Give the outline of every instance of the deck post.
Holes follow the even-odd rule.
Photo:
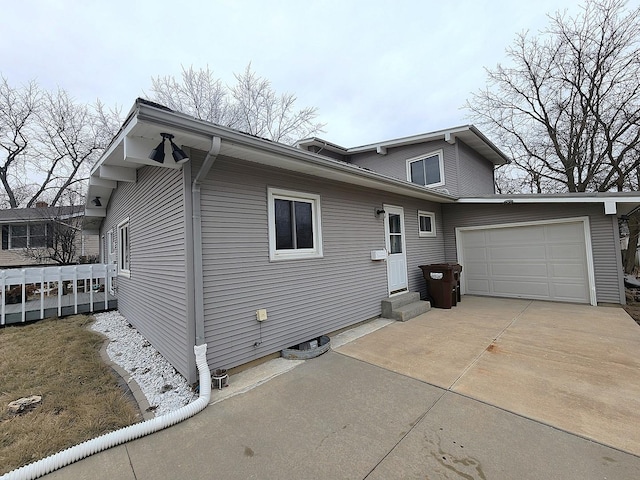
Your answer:
[[[40,270],[41,274],[40,287],[40,319],[44,318],[44,292],[45,288],[44,284],[45,280],[45,268],[41,268]]]
[[[1,306],[0,325],[5,325],[5,314],[6,292],[6,285],[5,281],[6,277],[6,270],[3,269],[1,273],[0,279],[2,290],[0,295],[2,302]]]
[[[58,267],[58,317],[62,317],[62,296],[63,290],[62,271],[62,267]]]
[[[104,294],[105,308],[104,306],[105,311],[108,310],[108,290],[110,290],[106,287],[111,284],[111,264],[107,264],[109,265],[105,265],[105,285]]]
[[[22,269],[21,272],[22,281],[21,292],[21,299],[22,303],[21,307],[21,322],[25,323],[26,319],[26,269]]]
[[[94,264],[90,265],[89,282],[90,307],[90,311],[93,312],[94,306],[94,287],[93,283],[94,275],[94,268]],[[85,294],[86,292],[86,278],[85,280]]]
[[[74,293],[74,314],[78,314],[78,273],[77,266],[76,266],[73,271]]]

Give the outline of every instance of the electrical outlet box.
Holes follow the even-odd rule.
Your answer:
[[[257,321],[261,322],[267,320],[267,310],[265,309],[259,309],[256,311],[256,315]]]
[[[378,261],[382,260],[386,260],[388,257],[387,251],[385,250],[372,250],[371,253],[371,260]]]

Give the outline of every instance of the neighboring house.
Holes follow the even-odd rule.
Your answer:
[[[118,276],[114,286],[120,312],[191,382],[197,377],[191,348],[206,341],[211,368],[231,368],[271,354],[279,350],[379,315],[383,298],[407,291],[416,291],[427,297],[426,285],[419,265],[452,261],[462,264],[462,293],[595,304],[625,302],[617,217],[640,204],[639,194],[495,195],[492,170],[509,159],[472,125],[347,149],[316,138],[301,141],[293,148],[195,119],[138,98],[118,135],[91,171],[84,227],[101,235],[102,260],[118,264]],[[163,163],[148,158],[162,139],[165,133],[167,150]],[[167,134],[189,157],[172,159],[172,145]],[[267,321],[257,322],[256,311],[266,309]],[[386,250],[387,260],[372,260],[379,255]]]
[[[56,223],[63,222],[78,231],[75,237],[75,249],[77,254],[73,262],[79,262],[91,257],[95,257],[99,254],[98,235],[88,235],[82,231],[82,219],[84,215],[84,206],[72,206],[50,207],[45,203],[38,202],[34,208],[0,209],[0,225],[2,229],[2,244],[0,252],[0,268],[11,268],[40,265],[50,265],[56,263],[46,257],[56,241]]]

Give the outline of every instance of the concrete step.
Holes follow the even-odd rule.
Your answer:
[[[431,307],[430,302],[426,301],[418,301],[407,305],[400,307],[392,312],[393,319],[400,321],[405,321],[409,320],[429,311]]]
[[[394,318],[390,316],[393,311],[401,307],[415,302],[420,301],[420,294],[417,292],[408,292],[403,294],[387,298],[381,301],[381,305],[382,317],[387,318]]]
[[[420,300],[420,294],[417,292],[408,292],[403,294],[387,298],[381,301],[381,309],[382,317],[400,321],[406,321],[417,316],[429,311],[431,307],[430,302]]]

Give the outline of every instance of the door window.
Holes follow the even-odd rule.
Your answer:
[[[389,238],[390,252],[388,253],[394,254],[403,252],[402,245],[401,220],[400,215],[391,213],[389,215]]]

